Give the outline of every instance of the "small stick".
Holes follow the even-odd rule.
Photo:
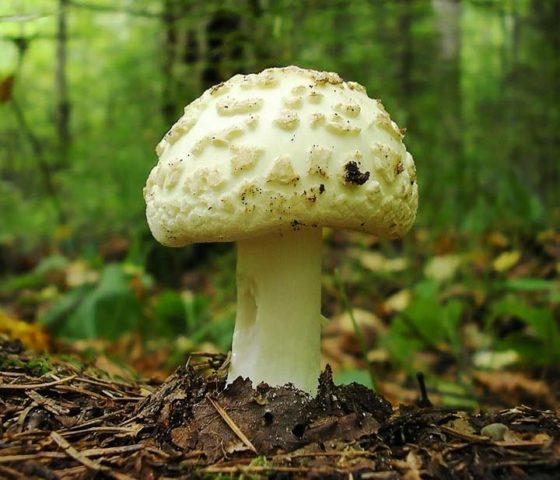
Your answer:
[[[103,426],[95,427],[89,427],[89,428],[74,430],[66,430],[57,435],[67,437],[79,435],[87,433],[99,432],[108,433],[126,433],[133,434],[138,433],[141,428],[129,428],[118,426]]]
[[[39,389],[46,388],[63,383],[65,383],[77,377],[76,375],[73,375],[54,381],[36,384],[0,384],[0,390],[18,390]]]
[[[16,470],[13,469],[9,467],[4,466],[0,466],[0,477],[5,478],[9,478],[25,480],[28,478]]]
[[[54,400],[44,397],[34,390],[26,391],[26,395],[34,401],[38,405],[42,407],[46,410],[55,415],[67,415],[70,410],[62,406],[58,406]]]
[[[418,383],[420,391],[420,398],[416,401],[417,405],[423,408],[428,408],[433,406],[432,402],[429,399],[425,383],[425,377],[423,372],[417,372],[416,376]]]
[[[6,455],[0,456],[0,464],[4,463],[19,462],[21,461],[36,460],[43,458],[65,458],[65,454],[61,452],[36,452],[38,453],[28,454]]]
[[[335,468],[331,469],[324,469],[320,468],[314,469],[307,467],[294,467],[272,466],[245,466],[221,467],[215,467],[211,466],[203,469],[202,471],[209,473],[221,473],[228,474],[243,473],[248,474],[255,473],[255,474],[268,472],[293,473],[300,473],[305,474],[312,471],[321,474],[332,474],[333,472],[340,473],[344,472],[340,469]]]
[[[205,395],[207,399],[226,423],[232,430],[236,435],[249,449],[255,453],[257,453],[257,450],[251,442],[235,423],[219,403],[208,395]]]
[[[118,416],[126,411],[122,409],[115,412],[109,413],[92,419],[80,424],[77,424],[64,430],[59,430],[58,433],[65,433],[68,431],[76,430],[90,427],[109,419]]]
[[[102,472],[100,471],[106,472],[110,469],[88,458],[81,453],[73,447],[70,443],[57,433],[53,431],[50,435],[51,439],[60,447],[64,450],[65,453],[83,465],[95,471]]]
[[[132,445],[126,445],[117,447],[95,448],[87,449],[82,451],[81,454],[87,457],[93,457],[106,456],[112,455],[133,452],[144,449],[145,446],[142,444],[134,444]]]

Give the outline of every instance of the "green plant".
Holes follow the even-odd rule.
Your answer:
[[[406,309],[393,319],[389,330],[383,338],[383,342],[393,358],[401,365],[410,367],[409,361],[411,354],[423,348],[429,348],[439,351],[446,344],[457,361],[461,361],[463,355],[460,331],[460,325],[465,307],[461,300],[449,300],[443,304],[439,298],[440,283],[432,280],[426,280],[417,284],[413,289],[413,299]]]
[[[76,339],[81,338],[102,338],[115,339],[125,332],[137,329],[143,317],[142,306],[131,285],[131,277],[120,264],[109,264],[103,268],[98,282],[94,284],[87,283],[69,291],[61,296],[59,300],[40,318],[40,322],[61,337]]]
[[[487,328],[492,328],[498,320],[520,320],[526,327],[522,329],[515,329],[504,337],[495,339],[496,347],[500,350],[514,349],[519,352],[525,361],[539,365],[552,365],[560,360],[560,329],[555,319],[552,309],[548,305],[536,306],[529,304],[527,300],[518,294],[508,293],[492,304],[487,321]],[[531,285],[537,285],[531,281]]]

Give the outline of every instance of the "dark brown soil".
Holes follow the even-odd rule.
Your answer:
[[[223,380],[206,380],[193,369],[181,368],[153,395],[149,397],[138,406],[137,413],[144,425],[154,429],[155,435],[159,442],[181,451],[203,450],[208,461],[214,462],[234,452],[249,451],[260,454],[270,455],[280,450],[290,452],[309,444],[339,440],[349,442],[377,432],[382,422],[386,421],[392,413],[392,407],[388,402],[364,386],[357,384],[335,386],[329,368],[321,375],[319,391],[315,398],[291,386],[272,388],[265,384],[258,385],[254,390],[250,380],[238,379],[226,388]]]
[[[507,479],[514,478],[551,479],[560,478],[560,419],[556,412],[522,407],[496,412],[473,412],[434,407],[402,406],[394,410],[384,399],[361,385],[334,386],[329,370],[322,374],[318,396],[313,398],[289,386],[274,389],[263,384],[254,389],[249,381],[239,379],[225,389],[224,376],[227,367],[224,356],[209,355],[192,357],[188,365],[180,368],[162,385],[111,380],[102,372],[60,361],[43,361],[25,352],[14,341],[0,341],[0,479],[112,478],[123,479],[188,478],[211,478],[219,474],[236,478],[242,474],[247,478],[330,478],[417,479]]]

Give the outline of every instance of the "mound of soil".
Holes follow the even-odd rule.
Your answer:
[[[246,451],[268,455],[279,451],[290,452],[309,444],[338,440],[350,442],[377,432],[381,424],[389,418],[393,408],[386,400],[362,385],[356,384],[334,386],[330,367],[320,377],[318,394],[314,398],[290,385],[274,388],[262,383],[254,389],[250,380],[239,378],[226,388],[224,380],[207,380],[193,369],[179,368],[157,392],[149,397],[138,406],[138,418],[153,428],[158,441],[182,451],[203,450],[208,461],[213,462],[235,452]]]

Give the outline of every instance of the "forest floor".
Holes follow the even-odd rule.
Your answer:
[[[234,256],[223,249],[201,258],[199,251],[191,268],[180,269],[178,285],[170,287],[143,263],[130,260],[130,245],[116,237],[100,249],[100,258],[66,257],[49,251],[17,259],[17,245],[0,252],[0,261],[12,274],[0,279],[0,479],[48,478],[370,478],[374,479],[465,478],[560,478],[560,232],[548,230],[529,236],[510,237],[494,231],[473,242],[446,233],[434,239],[418,230],[411,244],[380,245],[356,234],[332,233],[325,237],[324,317],[322,349],[324,370],[318,395],[314,400],[292,388],[253,388],[249,382],[237,381],[226,390],[227,352],[235,310]]]
[[[554,411],[520,407],[485,412],[445,407],[434,407],[423,394],[415,404],[394,408],[385,400],[360,384],[335,386],[328,370],[323,373],[317,398],[312,398],[295,389],[261,386],[254,391],[250,383],[239,380],[224,390],[226,357],[222,355],[194,356],[164,383],[107,379],[106,372],[57,360],[47,360],[25,352],[20,342],[3,338],[0,347],[1,370],[0,377],[2,435],[0,441],[0,477],[8,479],[41,479],[104,478],[127,479],[180,478],[328,478],[414,479],[439,478],[522,478],[555,479],[560,473],[560,418]]]

